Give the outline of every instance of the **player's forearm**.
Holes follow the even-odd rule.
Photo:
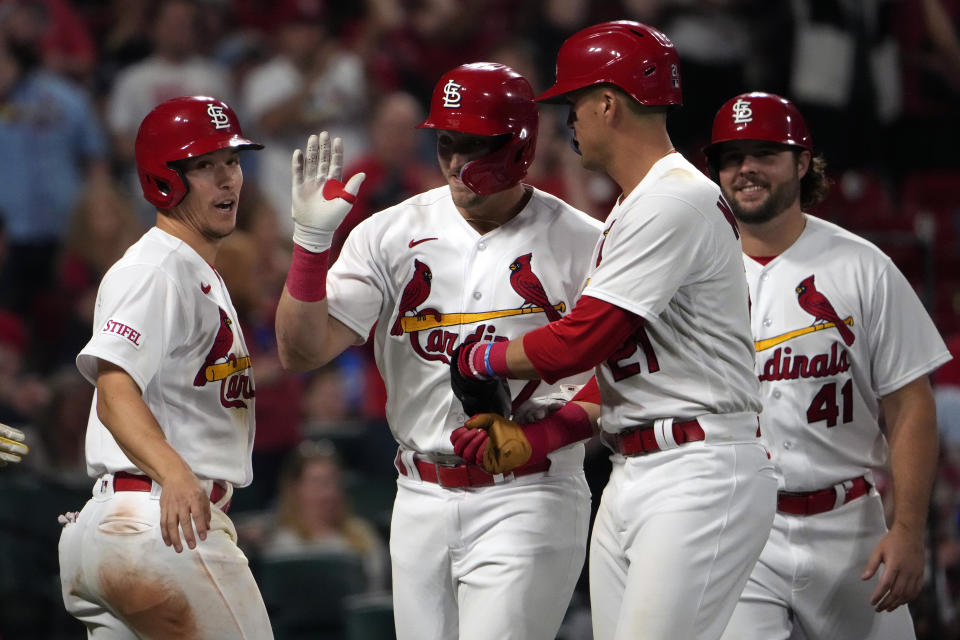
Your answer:
[[[586,412],[591,426],[592,434],[594,435],[599,432],[599,420],[601,416],[602,409],[600,404],[598,404],[582,401],[572,400],[571,403],[579,406]]]
[[[524,350],[523,342],[522,338],[510,341],[506,349],[506,363],[510,373],[510,378],[515,379],[539,379],[540,377]]]
[[[330,325],[326,299],[313,302],[301,301],[292,296],[285,286],[276,312],[275,325],[279,359],[285,369],[299,372],[311,370],[326,364],[333,356],[326,354],[324,349]]]
[[[605,360],[630,336],[643,325],[643,318],[612,304],[583,295],[571,312],[561,319],[531,331],[520,338],[506,343],[474,343],[462,352],[458,364],[461,374],[476,378],[495,377],[543,380],[551,383],[574,374],[589,370]]]
[[[934,399],[929,382],[925,376],[883,398],[882,405],[887,426],[894,497],[894,517],[893,526],[903,527],[919,536],[923,535],[929,507],[930,496],[935,478],[939,451]]]
[[[192,473],[189,467],[168,442],[157,420],[142,399],[139,388],[130,376],[120,368],[107,363],[101,363],[97,384],[97,416],[110,432],[123,452],[135,466],[162,485],[167,478],[174,474]]]

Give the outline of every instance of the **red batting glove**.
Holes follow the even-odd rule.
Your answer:
[[[470,428],[463,426],[453,431],[450,438],[452,445],[453,443],[455,453],[465,460],[469,464],[473,464],[482,465],[483,456],[489,434],[484,429]]]

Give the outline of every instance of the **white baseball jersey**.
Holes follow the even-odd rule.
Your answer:
[[[640,315],[646,320],[632,341],[596,369],[603,401],[602,427],[608,432],[620,432],[660,418],[688,418],[705,414],[739,414],[760,411],[759,388],[753,369],[753,352],[749,330],[749,305],[741,258],[741,247],[734,220],[717,186],[678,153],[671,153],[657,162],[638,185],[613,208],[606,221],[605,237],[598,248],[597,264],[583,293]],[[756,421],[742,420],[719,427],[703,422],[709,440],[756,441]]]
[[[672,152],[653,165],[641,182],[614,207],[606,221],[605,236],[596,253],[594,269],[583,293],[640,315],[646,321],[627,343],[595,370],[603,400],[602,429],[614,433],[654,423],[657,419],[698,419],[707,441],[678,446],[665,436],[660,451],[648,455],[611,457],[613,465],[594,524],[590,548],[590,587],[594,638],[601,640],[617,638],[718,638],[764,544],[773,516],[776,481],[773,468],[757,436],[757,414],[761,408],[749,332],[749,306],[737,226],[717,186],[679,154]]]
[[[911,286],[890,260],[871,243],[831,223],[808,215],[804,230],[794,244],[764,266],[748,256],[743,257],[752,299],[752,324],[764,403],[761,424],[774,459],[781,471],[781,489],[797,492],[822,490],[867,473],[886,462],[888,446],[877,421],[881,398],[924,376],[951,357]],[[762,640],[800,636],[812,638],[862,638],[866,640],[904,640],[915,637],[908,607],[885,613],[875,613],[869,602],[882,574],[866,581],[859,579],[875,547],[887,531],[882,501],[875,490],[867,495],[828,511],[810,516],[777,513],[771,533],[725,632],[724,640]]]
[[[99,358],[123,368],[140,387],[144,401],[159,423],[166,438],[198,477],[247,486],[252,480],[251,454],[254,437],[254,382],[249,354],[227,288],[214,269],[187,244],[157,228],[152,228],[115,263],[103,278],[98,291],[92,338],[77,357],[77,366],[86,379],[95,385]],[[95,395],[85,436],[88,474],[92,475],[136,470],[97,416]]]
[[[450,388],[449,356],[463,341],[514,339],[569,310],[579,296],[589,265],[590,249],[600,236],[601,224],[550,195],[535,189],[526,207],[506,224],[481,236],[456,210],[447,185],[420,194],[370,217],[352,231],[328,276],[329,313],[361,336],[367,336],[375,323],[375,356],[387,389],[386,416],[398,444],[415,452],[452,454],[450,434],[467,419]],[[538,381],[511,381],[513,399],[556,392],[561,387]],[[518,276],[541,283],[545,299],[528,300],[512,286]],[[555,464],[572,453],[571,464],[582,465],[582,447],[572,447],[550,454]]]
[[[752,328],[756,343],[756,373],[761,380],[764,407],[760,422],[783,477],[783,488],[790,491],[819,490],[886,464],[887,444],[877,422],[880,398],[929,373],[951,358],[948,350],[910,284],[887,256],[867,241],[831,223],[808,215],[803,233],[791,247],[764,266],[747,256],[743,257],[752,300]]]

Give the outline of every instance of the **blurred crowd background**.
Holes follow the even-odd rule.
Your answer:
[[[834,182],[830,198],[813,212],[866,236],[890,255],[916,288],[955,355],[960,358],[960,60],[960,0],[354,0],[0,0],[0,421],[25,430],[32,451],[22,464],[0,470],[0,638],[83,638],[81,626],[63,613],[57,578],[58,513],[79,509],[89,495],[82,445],[93,390],[77,373],[73,358],[89,337],[97,286],[106,269],[152,224],[156,214],[141,197],[132,161],[138,123],[158,102],[181,95],[214,95],[233,105],[248,136],[267,145],[264,152],[242,157],[245,176],[237,232],[226,242],[216,265],[231,291],[254,362],[258,407],[253,486],[236,491],[231,512],[281,636],[376,638],[375,624],[389,618],[390,561],[386,546],[394,487],[394,443],[384,420],[384,390],[368,347],[353,348],[329,366],[305,376],[282,371],[276,353],[272,316],[290,263],[290,152],[322,128],[345,139],[346,176],[364,170],[368,177],[333,249],[336,254],[347,232],[371,213],[441,183],[431,135],[413,128],[425,117],[433,85],[443,72],[462,63],[485,60],[506,63],[527,77],[538,94],[552,84],[556,51],[567,36],[590,23],[629,18],[657,26],[673,40],[681,56],[684,106],[667,121],[675,146],[700,167],[715,111],[729,97],[753,89],[793,98],[805,115]],[[960,638],[960,365],[954,360],[935,374],[943,457],[930,520],[928,588],[912,608],[921,639]],[[616,193],[609,179],[583,170],[568,144],[565,108],[544,105],[530,182],[603,220]],[[568,640],[590,638],[585,576],[561,633]],[[602,447],[589,445],[587,471],[597,501],[609,470]],[[329,564],[289,564],[308,555]]]

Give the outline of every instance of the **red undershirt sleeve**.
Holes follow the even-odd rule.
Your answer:
[[[562,378],[591,369],[611,356],[644,321],[643,317],[601,300],[582,295],[570,313],[561,319],[525,334],[522,339],[524,351],[540,378],[550,384]]]
[[[602,405],[602,400],[597,381],[595,375],[577,392],[571,400],[571,402],[582,402]]]

